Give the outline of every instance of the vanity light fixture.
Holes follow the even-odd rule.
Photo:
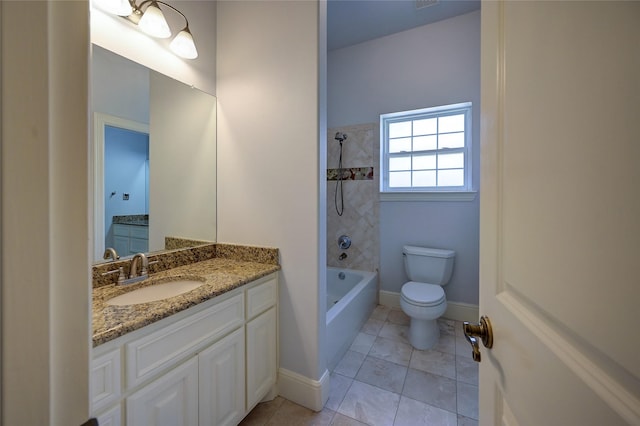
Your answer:
[[[189,28],[188,20],[184,14],[174,7],[160,0],[144,0],[138,5],[135,0],[94,0],[102,9],[110,13],[126,18],[131,22],[139,26],[142,31],[151,36],[158,38],[169,38],[173,34],[159,5],[165,6],[182,16],[185,21],[185,26],[176,36],[169,45],[170,49],[177,55],[186,59],[195,59],[198,55],[194,40]]]

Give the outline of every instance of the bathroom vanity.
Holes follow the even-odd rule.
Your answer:
[[[130,289],[111,284],[94,288],[93,312],[94,344],[91,372],[91,411],[101,425],[126,425],[131,426],[154,425],[236,425],[261,399],[276,397],[278,292],[278,265],[223,258],[214,258],[160,272]],[[186,278],[203,280],[202,286],[183,294],[154,302],[117,306],[108,304],[114,297],[137,287],[153,286],[168,280]]]

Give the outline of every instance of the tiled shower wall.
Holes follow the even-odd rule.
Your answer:
[[[327,262],[328,266],[371,271],[378,271],[379,265],[379,125],[374,123],[346,126],[327,130]],[[340,144],[334,139],[336,132],[346,133],[347,138],[343,143],[343,181],[344,209],[342,217],[337,214],[335,200]],[[351,248],[342,251],[338,246],[338,240],[341,235],[348,235],[352,241]],[[338,260],[341,253],[347,253],[346,259]],[[338,204],[340,198],[338,193]]]

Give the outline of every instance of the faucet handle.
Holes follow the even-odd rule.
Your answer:
[[[119,267],[118,269],[110,270],[112,271],[105,272],[100,275],[104,276],[111,275],[117,273],[118,273],[118,283],[122,283],[125,279],[124,267]]]

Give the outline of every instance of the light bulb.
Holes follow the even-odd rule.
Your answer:
[[[159,38],[167,38],[171,36],[171,31],[165,18],[156,1],[153,1],[145,10],[138,24],[144,32],[151,36]]]
[[[177,55],[183,58],[188,59],[194,59],[198,57],[197,49],[196,49],[193,37],[188,28],[187,27],[180,31],[174,39],[170,44],[170,49]]]

